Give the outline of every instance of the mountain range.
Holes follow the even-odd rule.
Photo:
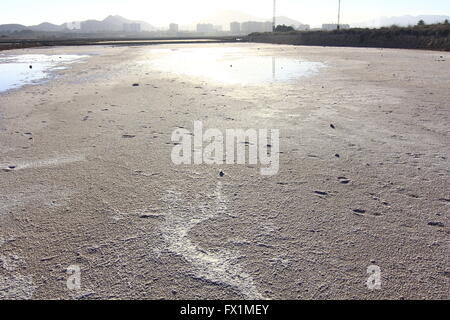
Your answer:
[[[117,15],[113,16],[111,15],[103,20],[90,20],[74,22],[65,23],[61,25],[58,25],[47,22],[32,26],[28,26],[17,24],[8,24],[0,25],[0,32],[11,32],[29,30],[39,32],[62,32],[80,29],[81,24],[86,23],[89,27],[88,32],[96,32],[101,31],[112,32],[123,31],[123,24],[140,23],[142,31],[153,31],[157,29],[145,21],[140,21],[130,20]]]
[[[79,30],[82,24],[88,27],[81,32],[117,32],[122,31],[124,24],[136,23],[141,24],[141,31],[154,31],[158,29],[145,21],[137,21],[127,19],[118,15],[111,15],[103,20],[90,20],[65,23],[61,25],[58,25],[47,22],[32,26],[27,26],[19,24],[6,24],[0,25],[0,32],[12,32],[29,30],[39,32],[66,32]],[[396,25],[401,26],[416,25],[419,20],[424,20],[428,24],[442,22],[446,20],[450,20],[450,16],[440,15],[424,15],[416,16],[406,15],[395,17],[382,17],[368,21],[350,24],[354,27],[378,27]],[[260,22],[269,21],[273,18],[266,19],[258,17],[239,11],[226,10],[220,11],[191,24],[188,29],[194,29],[197,22],[207,23],[211,23],[215,25],[221,25],[224,30],[228,30],[230,22],[258,21]],[[277,24],[283,24],[291,26],[297,26],[302,24],[301,22],[284,16],[277,17]]]
[[[70,22],[58,25],[47,22],[32,26],[28,26],[17,24],[8,24],[0,25],[0,32],[11,32],[29,30],[39,32],[66,32],[79,30],[82,23],[87,27],[81,32],[119,32],[123,30],[123,25],[131,23],[140,23],[142,31],[154,31],[158,29],[144,21],[137,21],[127,19],[118,15],[111,15],[103,20],[90,20]],[[215,25],[222,25],[225,31],[229,28],[230,22],[237,21],[237,22],[252,21],[256,21],[263,22],[272,20],[272,18],[268,19],[259,18],[239,11],[221,11],[197,21],[199,22],[212,23]],[[276,18],[278,24],[295,25],[299,25],[302,23],[284,16],[281,16]],[[188,29],[195,29],[196,22],[190,25]]]
[[[272,21],[273,17],[267,18],[263,18],[254,16],[240,11],[230,10],[221,10],[223,11],[218,11],[206,17],[202,18],[199,22],[204,23],[212,23],[215,25],[220,25],[226,28],[228,28],[231,22],[239,22],[252,21],[261,22]],[[302,24],[302,23],[293,19],[283,16],[276,17],[277,24],[294,25],[298,25]]]

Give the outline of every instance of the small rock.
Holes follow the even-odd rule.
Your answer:
[[[327,192],[319,191],[315,191],[313,192],[319,195],[325,196],[329,194]]]
[[[365,214],[366,212],[366,210],[360,209],[354,209],[353,212],[357,214]]]
[[[137,135],[133,135],[126,134],[121,136],[123,137],[121,138],[129,139],[137,137],[135,136]]]
[[[90,254],[94,254],[98,252],[99,252],[100,248],[99,246],[95,246],[87,248],[87,253]]]
[[[428,224],[429,226],[440,227],[445,227],[445,225],[441,222],[429,222]]]
[[[11,165],[7,167],[12,170],[17,168],[15,167],[17,166]]]
[[[131,86],[136,87],[141,86],[137,83],[135,83]]]
[[[148,213],[140,215],[140,218],[143,219],[157,219],[163,217],[163,216],[159,214],[155,214]]]
[[[352,181],[350,180],[345,177],[338,177],[339,182],[342,184],[348,184]]]
[[[336,158],[340,158],[340,154],[335,154],[335,156]]]
[[[80,300],[88,298],[95,295],[95,293],[93,292],[89,292],[78,296],[74,299],[79,300]]]
[[[331,124],[330,123],[330,127],[333,129],[336,129],[335,125]]]
[[[30,64],[29,69],[32,69],[34,67],[31,65]]]
[[[225,174],[222,170],[219,174],[220,177],[224,177],[225,175]]]

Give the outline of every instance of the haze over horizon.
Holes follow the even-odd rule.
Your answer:
[[[62,24],[66,22],[90,19],[104,20],[105,16],[118,14],[132,20],[142,20],[158,27],[165,26],[172,22],[184,25],[196,22],[215,22],[213,21],[205,21],[206,18],[228,10],[239,11],[258,18],[271,18],[272,12],[273,0],[249,0],[245,1],[231,0],[226,1],[206,0],[193,0],[189,1],[175,0],[167,0],[162,2],[138,0],[80,0],[76,2],[67,0],[54,1],[48,0],[37,1],[25,0],[3,1],[3,7],[0,13],[0,24],[16,23],[26,25],[34,25],[46,22],[57,24]],[[402,0],[392,1],[384,0],[376,1],[342,0],[342,23],[353,24],[376,19],[380,17],[386,17],[410,15],[450,15],[450,0],[430,0],[426,2],[417,0]],[[277,16],[285,16],[315,26],[325,23],[331,23],[336,22],[338,0],[278,0],[277,9]]]

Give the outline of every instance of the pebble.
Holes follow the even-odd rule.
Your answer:
[[[163,215],[157,214],[143,214],[138,218],[143,219],[157,219],[163,217]]]
[[[428,225],[430,226],[441,227],[445,227],[445,225],[441,222],[429,222]]]
[[[342,184],[348,184],[352,181],[351,180],[345,177],[338,177],[339,182]]]

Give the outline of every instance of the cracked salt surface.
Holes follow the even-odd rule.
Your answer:
[[[218,182],[213,195],[209,195],[207,199],[195,205],[184,200],[181,193],[169,190],[163,200],[169,207],[168,212],[161,226],[162,235],[169,251],[183,257],[193,267],[192,271],[193,277],[208,281],[222,286],[231,287],[244,295],[246,299],[265,299],[258,290],[251,275],[243,271],[243,269],[237,262],[238,256],[234,253],[228,250],[222,249],[217,252],[209,252],[200,248],[189,239],[189,232],[196,226],[214,217],[226,214],[227,208],[227,199],[222,192],[223,187],[221,182]]]
[[[27,263],[20,257],[13,254],[8,254],[6,255],[0,255],[0,300],[21,300],[32,299],[34,293],[36,289],[36,287],[31,276],[20,274],[17,270],[24,266]],[[0,249],[6,242],[6,240],[0,237]]]
[[[33,168],[50,167],[57,166],[79,162],[85,161],[86,157],[83,155],[78,156],[62,156],[54,158],[38,160],[21,161],[17,163],[14,163],[12,170],[20,170]],[[2,168],[6,170],[9,169],[10,165],[6,163],[2,163],[4,164],[0,164],[0,168]]]

